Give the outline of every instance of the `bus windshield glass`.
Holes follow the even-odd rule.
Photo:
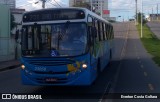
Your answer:
[[[26,56],[43,57],[50,57],[69,56],[75,56],[83,54],[86,52],[87,40],[87,31],[86,24],[84,23],[72,23],[68,22],[70,23],[63,23],[48,25],[41,25],[25,26],[23,27],[22,46],[22,55],[28,57]]]

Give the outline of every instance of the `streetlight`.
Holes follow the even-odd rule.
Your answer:
[[[142,26],[143,22],[143,0],[141,0],[141,39],[143,36],[143,24]]]
[[[137,0],[135,0],[136,4],[135,7],[136,5],[136,14],[135,21],[135,25],[137,25],[138,16],[137,13]]]
[[[44,9],[45,8],[45,4],[46,0],[41,0],[42,2],[42,8]],[[34,3],[36,4],[40,2],[38,1],[36,2]]]
[[[117,22],[119,17],[120,18],[122,16],[118,16],[117,18]]]
[[[92,12],[93,7],[92,0],[90,0],[91,10]]]

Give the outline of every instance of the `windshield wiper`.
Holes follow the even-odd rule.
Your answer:
[[[70,24],[70,21],[67,21],[64,26],[65,28],[65,33],[68,29]]]

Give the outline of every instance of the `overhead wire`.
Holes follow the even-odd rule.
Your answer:
[[[54,2],[53,4],[51,0],[49,0],[49,3],[56,7],[58,6],[54,4]]]
[[[56,4],[58,4],[61,8],[61,5],[55,0],[54,0]]]

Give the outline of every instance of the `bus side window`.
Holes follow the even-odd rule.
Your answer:
[[[99,39],[99,31],[98,26],[98,22],[99,21],[95,20],[95,26],[97,30],[97,35],[96,40],[98,43]]]
[[[102,21],[102,36],[103,36],[102,40],[104,41],[104,25]]]
[[[109,25],[109,41],[111,38],[111,25]]]
[[[112,30],[111,28],[111,39],[115,38],[114,37],[113,26],[111,26]]]
[[[109,40],[109,25],[107,23],[107,40]]]
[[[100,22],[98,20],[98,29],[99,41],[101,41],[101,33]]]
[[[89,35],[89,39],[92,46],[93,42],[92,31],[91,31],[93,24],[93,18],[90,16],[88,16],[88,27]]]
[[[103,41],[104,40],[103,37],[103,23],[101,21],[100,25],[100,29],[101,31],[100,35],[101,33],[101,40]]]
[[[103,32],[104,40],[106,40],[106,30],[105,23],[103,23]]]
[[[110,25],[108,25],[108,30],[107,33],[108,31],[107,37],[108,35],[108,41],[110,38]]]
[[[108,24],[105,24],[105,29],[106,29],[105,33],[106,37],[106,40],[108,40],[108,35],[107,37],[108,33]]]

